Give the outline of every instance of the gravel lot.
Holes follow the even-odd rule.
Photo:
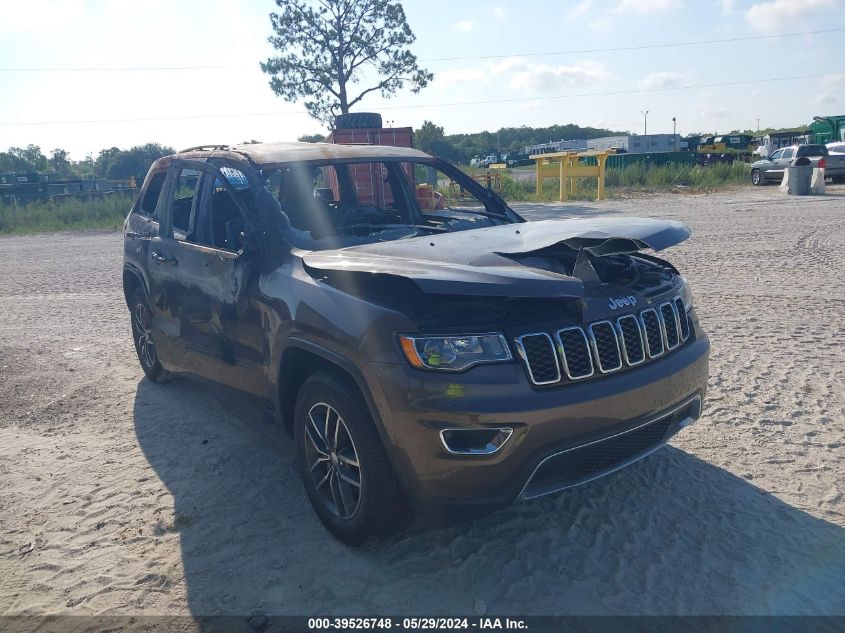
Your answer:
[[[691,279],[701,319],[713,342],[710,390],[703,418],[649,459],[592,484],[538,501],[522,503],[469,524],[437,532],[411,531],[384,543],[352,550],[331,539],[319,524],[293,471],[289,439],[243,397],[184,380],[158,386],[145,380],[135,358],[120,284],[122,237],[115,231],[0,238],[0,613],[163,614],[485,613],[490,614],[784,614],[845,612],[845,187],[831,187],[825,197],[787,198],[775,188],[746,188],[706,195],[664,195],[577,205],[523,205],[518,208],[532,219],[603,214],[624,214],[679,219],[693,227],[693,239],[665,254]]]

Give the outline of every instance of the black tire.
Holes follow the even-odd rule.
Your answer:
[[[321,521],[336,538],[350,545],[358,545],[371,538],[383,538],[405,527],[410,517],[383,446],[367,406],[356,386],[340,376],[320,371],[310,376],[300,390],[295,407],[294,426],[297,466],[308,496]],[[357,471],[350,463],[350,459],[358,464]],[[352,482],[358,480],[357,488]],[[334,411],[334,416],[326,407]]]
[[[761,186],[765,184],[765,178],[761,170],[756,169],[751,171],[751,180],[753,185],[757,186]]]
[[[335,129],[352,129],[375,128],[382,128],[382,118],[380,114],[376,113],[358,112],[338,115],[335,119]]]
[[[136,288],[130,299],[130,315],[133,339],[139,362],[144,372],[149,379],[158,382],[167,382],[171,377],[170,373],[163,368],[158,358],[150,329],[152,313],[145,294],[141,288]]]

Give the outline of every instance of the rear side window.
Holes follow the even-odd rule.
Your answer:
[[[809,145],[798,149],[797,156],[812,157],[818,157],[826,155],[826,149],[824,146],[816,145]]]
[[[166,177],[166,172],[158,172],[152,176],[145,193],[141,201],[140,208],[140,212],[151,217],[155,217],[158,202]]]
[[[181,169],[174,185],[171,210],[173,230],[181,234],[182,239],[189,234],[193,228],[192,213],[200,179],[201,172],[193,169]]]
[[[783,150],[783,153],[782,158],[785,159],[791,159],[793,156],[794,151],[791,147],[787,149]]]

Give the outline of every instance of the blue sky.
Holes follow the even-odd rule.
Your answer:
[[[446,127],[447,133],[492,130],[505,126],[568,123],[642,131],[642,110],[648,110],[648,132],[671,132],[673,116],[681,133],[757,127],[807,124],[813,115],[845,113],[845,31],[708,45],[607,52],[530,55],[554,51],[575,51],[770,35],[845,27],[845,0],[592,0],[513,2],[410,0],[403,3],[417,41],[412,49],[436,78],[421,94],[402,93],[387,102],[376,96],[364,100],[362,110],[381,111],[386,121],[418,127],[426,118]],[[187,71],[96,71],[0,72],[0,148],[36,142],[45,151],[62,146],[78,159],[103,148],[157,141],[179,148],[204,143],[286,140],[322,130],[300,104],[288,103],[273,94],[257,64],[272,54],[268,13],[276,7],[271,0],[1,0],[0,5],[0,68],[206,66],[211,68]],[[758,80],[808,75],[815,77],[765,83]],[[498,58],[435,61],[445,57],[479,57],[494,55]],[[731,82],[738,85],[675,89],[679,87]]]

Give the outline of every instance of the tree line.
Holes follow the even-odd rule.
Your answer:
[[[112,180],[127,180],[134,177],[137,181],[143,180],[151,164],[160,157],[175,153],[174,148],[156,143],[149,143],[142,145],[134,146],[126,150],[114,147],[101,150],[96,157],[89,154],[85,159],[77,161],[71,159],[67,151],[60,148],[54,149],[46,156],[39,145],[30,144],[25,147],[11,147],[5,152],[0,152],[0,173],[37,173],[54,172],[66,179],[95,178],[104,178]]]
[[[471,133],[445,134],[444,128],[426,119],[420,128],[414,129],[414,146],[421,150],[457,164],[468,164],[471,158],[496,152],[505,153],[523,153],[526,146],[564,139],[587,139],[624,134],[629,132],[569,124],[535,127],[524,126],[501,128],[495,132],[486,131]],[[326,137],[322,134],[301,135],[298,140],[304,142],[322,142]]]

